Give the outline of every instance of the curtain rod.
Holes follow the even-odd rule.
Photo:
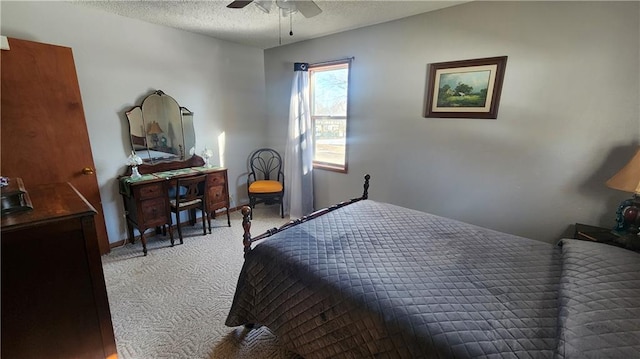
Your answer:
[[[355,60],[355,57],[351,56],[353,57],[348,57],[340,59],[325,61],[313,63],[308,64],[311,66],[323,65],[328,64],[341,62],[350,61],[350,62]]]

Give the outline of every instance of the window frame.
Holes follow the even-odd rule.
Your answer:
[[[349,116],[351,85],[351,59],[333,61],[314,64],[310,64],[308,69],[310,77],[309,88],[310,110],[311,126],[313,130],[314,151],[313,168],[317,169],[343,173],[348,173],[348,157],[349,135]],[[313,73],[315,69],[328,70],[332,68],[346,68],[348,72],[347,75],[347,95],[346,116],[318,116],[314,115],[313,110],[314,106],[313,101],[314,80]],[[323,119],[327,120],[334,119],[345,119],[345,141],[344,148],[345,152],[343,165],[319,161],[315,159],[316,134],[315,133],[317,119]]]

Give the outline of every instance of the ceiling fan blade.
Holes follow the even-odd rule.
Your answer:
[[[227,8],[232,8],[236,9],[243,8],[249,4],[253,2],[253,0],[244,1],[238,0],[237,0],[227,5]]]
[[[291,1],[296,4],[295,5],[297,9],[301,14],[307,18],[309,18],[317,15],[321,13],[322,13],[322,11],[313,1],[309,0],[300,0],[298,1]]]

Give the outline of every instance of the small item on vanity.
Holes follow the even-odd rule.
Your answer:
[[[127,165],[131,166],[131,172],[132,172],[130,177],[133,179],[137,179],[141,177],[141,174],[140,174],[138,169],[138,165],[141,165],[143,162],[141,158],[134,152],[133,150],[127,159]]]
[[[132,173],[130,177],[134,179],[137,179],[142,177],[141,174],[140,174],[137,166],[132,166]]]
[[[202,153],[202,157],[205,161],[205,163],[204,167],[211,168],[212,166],[209,161],[209,160],[213,155],[213,151],[209,149],[206,148],[208,147],[205,147]]]
[[[17,212],[29,210],[33,209],[31,201],[21,178],[16,178],[10,179],[2,177],[1,183],[4,184],[0,187],[1,195],[1,215],[4,215]],[[5,186],[4,183],[8,183]]]

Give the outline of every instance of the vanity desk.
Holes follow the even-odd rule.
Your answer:
[[[207,218],[214,218],[217,210],[226,209],[227,222],[230,227],[229,206],[229,198],[227,169],[219,167],[204,167],[205,161],[200,157],[195,155],[184,161],[173,161],[139,165],[138,170],[143,177],[134,180],[130,176],[130,168],[126,175],[119,178],[120,193],[123,197],[128,233],[128,239],[132,244],[134,240],[134,228],[139,229],[144,255],[147,255],[146,240],[143,233],[150,228],[155,228],[170,224],[171,214],[169,202],[169,190],[175,183],[177,178],[189,177],[206,174],[207,178],[206,183],[207,201],[206,206]],[[203,217],[203,221],[208,219]]]

